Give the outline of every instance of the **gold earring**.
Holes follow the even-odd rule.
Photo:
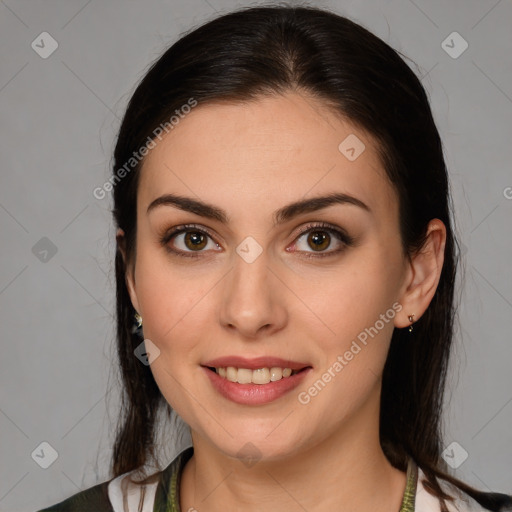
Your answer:
[[[412,332],[413,330],[414,314],[412,314],[408,316],[408,319],[410,323],[411,321],[411,325],[409,327],[409,332]]]
[[[137,328],[141,328],[142,326],[142,318],[139,313],[135,313],[134,317],[135,319],[136,325],[137,323]]]

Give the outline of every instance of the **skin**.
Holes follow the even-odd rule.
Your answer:
[[[150,367],[165,398],[190,427],[195,453],[184,469],[181,487],[181,510],[214,511],[226,510],[347,511],[399,510],[407,476],[389,463],[379,444],[379,405],[382,373],[394,327],[408,327],[410,313],[420,319],[434,295],[442,268],[446,229],[437,218],[429,223],[427,242],[423,250],[409,259],[403,252],[399,231],[397,195],[387,178],[370,135],[304,93],[295,92],[241,104],[208,104],[196,106],[145,158],[138,191],[136,259],[128,262],[126,280],[133,306],[142,315],[144,333],[161,351]],[[314,368],[299,388],[268,404],[256,406],[235,404],[218,394],[199,365],[207,360],[228,355],[258,356],[270,355],[307,363]],[[296,396],[318,380],[365,328],[372,326],[396,301],[403,307],[308,404],[300,404]],[[160,243],[159,234],[183,223],[197,223],[214,234],[197,259],[175,256]],[[341,191],[362,200],[372,212],[351,204],[335,204],[321,210],[303,213],[276,227],[271,218],[274,210],[298,200]],[[165,193],[189,196],[224,209],[230,221],[226,224],[169,206],[159,206],[147,213],[148,204]],[[317,229],[331,237],[331,245],[322,246],[326,257],[304,257],[318,254],[307,234],[300,235],[297,229],[310,223],[330,222],[356,239],[354,245],[344,247],[333,232]],[[349,134],[355,134],[367,147],[355,161],[349,161],[337,147]],[[259,257],[250,264],[238,255],[235,248],[249,235],[263,248]],[[258,448],[260,458],[251,468],[242,463],[240,451],[249,442]],[[166,245],[198,255],[181,234]],[[118,240],[122,245],[123,231],[118,231]]]

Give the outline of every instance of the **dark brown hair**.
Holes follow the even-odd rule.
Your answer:
[[[422,247],[428,222],[436,217],[446,225],[447,235],[443,268],[437,290],[425,314],[416,322],[412,334],[406,329],[395,329],[383,374],[380,423],[380,439],[385,454],[395,467],[405,471],[408,457],[412,457],[425,473],[429,491],[440,498],[442,509],[447,510],[443,499],[451,499],[441,488],[435,477],[440,477],[456,485],[491,510],[499,510],[497,494],[483,493],[452,477],[440,455],[443,447],[441,422],[445,382],[453,335],[455,278],[458,258],[452,220],[448,178],[440,139],[423,85],[398,52],[361,26],[344,17],[313,7],[270,6],[243,9],[218,17],[183,36],[153,64],[133,93],[121,125],[114,153],[114,173],[124,166],[136,151],[155,136],[154,131],[192,98],[200,104],[223,101],[232,103],[251,101],[265,95],[283,94],[290,91],[306,92],[372,135],[377,142],[384,168],[399,197],[400,227],[404,253],[411,255]],[[136,201],[140,163],[114,185],[114,216],[116,225],[126,233],[123,242],[127,257],[126,265],[119,247],[116,256],[118,353],[124,389],[124,398],[112,460],[112,470],[115,476],[138,468],[154,456],[155,419],[161,406],[170,410],[155,382],[150,369],[134,357],[134,349],[142,341],[132,330],[134,312],[125,283],[126,266],[135,263]]]

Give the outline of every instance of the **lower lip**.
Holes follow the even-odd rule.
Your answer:
[[[251,405],[257,405],[269,403],[283,396],[297,387],[302,381],[312,368],[309,367],[289,377],[285,377],[277,381],[272,381],[266,384],[242,384],[232,382],[223,377],[221,377],[215,372],[206,367],[203,367],[215,389],[224,397],[238,404]]]

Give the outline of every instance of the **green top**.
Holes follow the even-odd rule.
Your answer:
[[[414,460],[410,457],[408,461],[407,474],[407,479],[406,486],[399,512],[415,512],[415,499],[417,490],[418,476],[418,468]]]
[[[185,465],[193,454],[193,447],[188,447],[179,454],[160,474],[154,501],[153,512],[181,512],[180,505],[180,486],[182,473]],[[123,512],[114,510],[108,496],[108,487],[110,480],[80,492],[57,504],[37,512]],[[410,457],[407,469],[407,482],[401,506],[398,512],[414,512],[418,477],[418,468],[414,460]]]

